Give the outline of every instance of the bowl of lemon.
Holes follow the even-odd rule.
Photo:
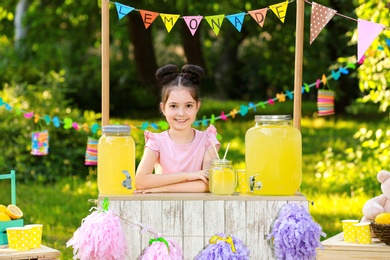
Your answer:
[[[375,219],[371,224],[372,229],[373,233],[377,236],[379,240],[387,245],[390,245],[390,212],[386,212],[378,215]]]

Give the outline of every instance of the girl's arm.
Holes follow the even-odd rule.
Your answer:
[[[136,176],[136,186],[137,190],[144,190],[154,188],[191,181],[199,180],[203,182],[208,185],[208,174],[205,170],[189,173],[183,173],[161,174],[153,174],[154,167],[157,161],[157,157],[154,151],[147,147],[144,149],[144,154],[139,165],[138,166]]]
[[[206,184],[204,181],[200,180],[196,180],[194,181],[182,182],[164,186],[152,188],[148,188],[143,190],[136,190],[135,193],[155,193],[168,192],[172,193],[193,192],[209,192],[208,183]]]

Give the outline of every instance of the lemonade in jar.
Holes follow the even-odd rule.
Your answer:
[[[232,166],[231,160],[221,159],[211,161],[211,166],[209,170],[209,188],[210,192],[216,195],[230,195],[235,192],[235,189],[237,184],[237,180],[236,173]]]
[[[302,181],[302,147],[301,134],[299,130],[291,125],[291,115],[255,115],[255,125],[248,130],[245,136],[245,151],[246,173],[246,180],[249,184],[252,194],[259,195],[293,195],[298,191]]]
[[[107,125],[102,127],[102,135],[99,140],[98,145],[98,168],[97,166],[98,184],[99,195],[124,195],[133,194],[135,187],[135,143],[133,139],[130,135],[130,126],[122,125]]]

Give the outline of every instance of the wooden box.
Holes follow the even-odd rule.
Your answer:
[[[3,245],[8,244],[8,240],[6,230],[6,228],[13,227],[22,227],[24,226],[24,222],[23,219],[19,219],[17,220],[13,220],[4,222],[0,222],[0,245]]]
[[[141,194],[125,196],[107,196],[110,202],[110,209],[124,220],[123,224],[129,249],[128,259],[137,259],[148,245],[151,235],[147,233],[140,233],[140,228],[127,221],[140,223],[167,237],[173,238],[182,247],[185,260],[192,259],[204,249],[209,243],[209,239],[218,233],[222,232],[228,235],[231,234],[241,239],[250,251],[251,259],[266,260],[273,258],[272,246],[266,236],[271,232],[272,224],[277,217],[282,206],[288,203],[296,203],[301,204],[308,208],[308,203],[304,195],[299,194],[292,196],[259,196],[234,194],[230,196],[220,196],[207,193],[163,193],[159,194]],[[106,196],[99,196],[99,201],[103,200]]]
[[[372,244],[362,244],[347,242],[344,241],[343,237],[343,233],[341,233],[322,242],[323,249],[317,249],[317,260],[334,260],[339,259],[346,260],[359,259],[382,260],[390,260],[390,247],[384,243],[380,242],[377,238],[373,238]]]

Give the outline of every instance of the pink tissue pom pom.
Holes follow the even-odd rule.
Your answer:
[[[66,247],[73,246],[73,259],[88,260],[118,260],[125,259],[127,254],[126,239],[121,224],[120,218],[112,213],[111,211],[95,211],[83,219],[81,226],[74,232],[73,237],[66,243]]]
[[[145,248],[143,253],[139,258],[139,260],[182,260],[183,258],[183,253],[181,247],[172,239],[167,237],[166,241],[168,242],[169,248],[169,252],[168,254],[168,249],[165,243],[163,242],[153,242],[152,244]]]

